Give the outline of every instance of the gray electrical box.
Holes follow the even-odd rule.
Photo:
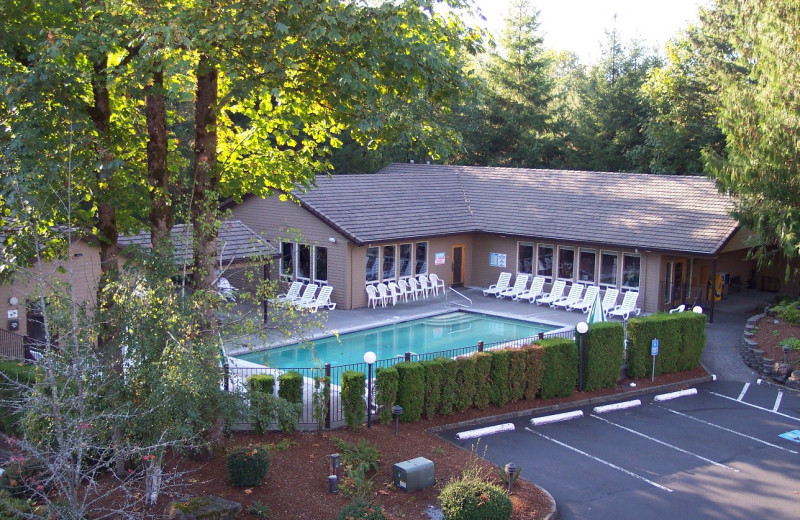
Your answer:
[[[434,485],[434,463],[422,456],[402,462],[393,465],[393,481],[395,485],[407,492],[411,492],[429,487]]]

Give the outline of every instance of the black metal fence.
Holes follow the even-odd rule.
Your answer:
[[[309,368],[236,367],[226,365],[226,375],[225,386],[227,390],[245,392],[248,377],[258,374],[271,374],[277,379],[280,374],[290,371],[299,372],[303,377],[303,406],[299,424],[306,428],[321,423],[327,428],[340,425],[344,420],[341,398],[341,388],[342,374],[349,370],[369,374],[369,367],[365,362],[334,366],[326,363],[323,367]],[[556,337],[574,339],[574,330],[561,330],[547,333],[541,333],[537,336],[486,344],[480,342],[475,345],[419,354],[411,351],[394,358],[377,360],[373,365],[373,378],[377,369],[390,366],[403,361],[422,361],[443,357],[452,358],[469,355],[477,352],[505,348],[521,348],[541,339]],[[316,383],[323,377],[329,378],[330,390],[327,396],[328,404],[326,417],[315,417],[314,408],[314,392],[324,392],[324,387]]]
[[[31,359],[29,345],[26,336],[21,335],[4,329],[0,329],[0,358],[21,360],[26,359]]]

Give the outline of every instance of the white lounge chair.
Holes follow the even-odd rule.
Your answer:
[[[629,291],[624,294],[622,303],[608,311],[608,316],[617,316],[621,317],[625,320],[629,319],[631,312],[638,316],[641,311],[636,305],[639,294],[637,291]]]
[[[217,291],[219,295],[227,301],[236,301],[235,293],[237,290],[229,281],[226,277],[220,277],[217,282]]]
[[[316,292],[319,285],[312,283],[307,285],[303,291],[302,296],[298,299],[291,302],[294,306],[302,307],[306,305],[311,303],[315,298]]]
[[[669,311],[669,314],[676,313],[684,312],[685,308],[686,308],[685,304],[682,304],[677,307]]]
[[[432,292],[433,290],[434,295],[438,296],[439,291],[440,287],[444,294],[445,286],[445,282],[434,273],[429,274],[429,283],[430,281]]]
[[[416,279],[412,277],[408,279],[409,289],[410,287],[410,293],[415,301],[423,294],[422,288],[419,285]]]
[[[509,287],[510,280],[512,275],[508,272],[501,272],[501,274],[499,275],[497,283],[492,285],[488,288],[482,291],[484,295],[496,295],[505,290]]]
[[[550,305],[553,308],[559,307],[568,308],[576,303],[580,300],[584,290],[584,285],[577,283],[573,283],[567,296],[558,300],[551,302]]]
[[[566,286],[566,281],[562,280],[556,280],[553,284],[549,293],[545,293],[534,301],[539,305],[544,304],[549,305],[554,302],[559,300],[563,297],[563,293]]]
[[[587,287],[583,298],[579,301],[566,307],[567,311],[578,310],[584,313],[588,313],[590,310],[600,290],[599,286],[592,285]]]
[[[278,295],[274,298],[269,301],[272,303],[286,303],[294,301],[300,297],[300,292],[304,284],[300,281],[293,281],[286,293]]]
[[[366,289],[368,296],[368,308],[371,304],[376,309],[378,303],[382,303],[381,299],[378,294],[376,287],[372,285],[366,285]]]
[[[530,274],[519,274],[513,286],[502,291],[495,296],[498,298],[509,297],[513,299],[514,298],[525,291],[529,280],[530,280]]]
[[[426,274],[421,274],[418,276],[418,280],[422,295],[426,298],[430,296],[432,291],[431,285],[428,278]]]
[[[614,288],[608,288],[605,293],[602,302],[602,308],[606,316],[609,310],[615,307],[618,298],[619,290]]]
[[[531,288],[525,291],[512,298],[516,301],[527,300],[531,303],[538,297],[542,294],[543,286],[544,288],[545,278],[541,276],[536,276],[531,283]]]
[[[388,283],[388,289],[389,297],[391,300],[393,305],[402,300],[404,295],[398,283],[392,281]]]
[[[389,294],[388,287],[385,283],[380,283],[376,286],[380,300],[381,298],[381,303],[383,307],[386,307],[390,299],[391,298]]]
[[[309,303],[298,305],[302,308],[310,310],[313,312],[317,312],[320,307],[326,307],[330,310],[334,310],[337,303],[331,302],[330,298],[333,288],[330,286],[323,286],[314,300]]]

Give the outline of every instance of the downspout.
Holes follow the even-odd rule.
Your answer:
[[[711,303],[711,307],[709,315],[709,322],[712,323],[714,322],[714,316],[716,297],[716,289],[717,267],[717,261],[716,256],[713,261],[712,268],[713,273],[711,279],[712,287],[711,296],[712,294]]]

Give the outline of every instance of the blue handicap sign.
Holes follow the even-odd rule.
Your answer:
[[[781,437],[794,442],[800,443],[800,430],[794,430],[778,435]]]
[[[651,356],[655,356],[658,355],[659,345],[659,340],[657,339],[653,339],[651,343]]]

